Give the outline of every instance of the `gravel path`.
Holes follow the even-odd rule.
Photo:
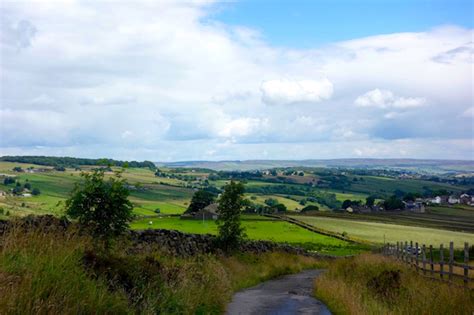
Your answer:
[[[231,315],[241,314],[244,315],[256,314],[260,315],[273,314],[319,314],[326,315],[331,314],[327,307],[321,302],[312,297],[314,279],[321,274],[324,270],[307,270],[297,274],[290,275],[277,279],[268,281],[251,288],[242,291],[235,294],[231,302],[227,307],[226,314]]]

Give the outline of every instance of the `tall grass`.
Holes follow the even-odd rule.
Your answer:
[[[169,256],[157,250],[144,253],[133,253],[126,241],[118,241],[111,253],[95,252],[92,241],[89,237],[73,232],[42,232],[35,230],[26,232],[20,228],[0,237],[0,314],[127,314],[131,313],[154,314],[158,313],[175,314],[219,314],[223,312],[234,291],[256,284],[261,281],[280,275],[299,271],[305,268],[319,267],[324,263],[312,258],[276,252],[259,255],[251,254],[237,254],[229,256],[207,255],[185,258]]]
[[[474,295],[471,291],[439,282],[427,279],[418,274],[412,269],[390,258],[372,254],[367,254],[348,259],[340,260],[331,265],[326,273],[315,281],[315,295],[327,304],[334,314],[472,314],[474,310]]]

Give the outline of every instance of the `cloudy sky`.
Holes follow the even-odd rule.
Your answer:
[[[162,161],[192,160],[345,158],[349,157],[474,159],[473,7],[470,1],[396,1],[381,3],[376,1],[240,1],[227,3],[208,1],[2,1],[0,5],[0,79],[0,155],[22,154],[57,155]]]

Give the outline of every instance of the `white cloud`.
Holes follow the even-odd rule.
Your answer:
[[[250,118],[246,117],[244,118],[240,118],[227,121],[223,124],[219,124],[220,126],[218,131],[217,129],[217,135],[221,137],[225,137],[227,138],[248,136],[257,131],[264,125],[267,121],[257,118]]]
[[[262,82],[260,89],[262,93],[262,101],[267,104],[271,105],[275,105],[297,103],[316,103],[330,98],[333,93],[333,84],[327,79],[322,79],[320,80],[271,80]]]
[[[243,26],[235,27],[214,20],[213,3],[136,0],[132,2],[71,1],[63,2],[33,1],[0,1],[0,54],[1,89],[0,98],[0,154],[34,153],[162,160],[201,159],[212,154],[212,158],[283,158],[346,157],[359,147],[377,147],[371,156],[395,156],[405,149],[409,156],[458,157],[469,156],[466,141],[472,142],[472,121],[462,116],[474,101],[471,60],[473,30],[447,26],[420,32],[412,32],[374,36],[339,42],[315,49],[296,49],[276,47],[265,41],[265,35]],[[408,133],[404,118],[419,119]],[[434,142],[442,134],[444,148],[451,150],[438,150]],[[365,93],[358,101],[365,109],[353,105],[355,96]],[[422,112],[425,100],[429,100],[430,110]],[[270,104],[297,104],[293,106],[265,106]],[[402,137],[411,142],[395,142]],[[385,88],[374,92],[376,86]],[[383,116],[391,119],[388,125]],[[472,109],[465,116],[472,115]]]
[[[462,113],[462,117],[473,118],[474,120],[474,107],[471,107],[467,109]]]
[[[367,107],[390,108],[413,108],[422,106],[426,104],[426,99],[421,97],[403,97],[397,96],[392,92],[388,90],[374,89],[360,96],[355,100],[355,104],[361,107]]]

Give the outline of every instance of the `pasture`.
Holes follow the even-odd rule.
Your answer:
[[[32,187],[40,189],[41,195],[31,197],[15,196],[0,197],[0,205],[5,211],[9,211],[11,215],[20,216],[31,214],[49,214],[62,215],[64,210],[64,203],[73,187],[80,179],[80,171],[68,168],[64,172],[54,171],[38,173],[13,172],[12,167],[19,166],[26,170],[28,167],[53,169],[49,167],[20,163],[0,162],[0,174],[13,175],[22,185],[28,181]],[[134,212],[138,215],[156,215],[155,210],[159,209],[162,214],[179,214],[184,212],[193,193],[193,189],[159,184],[159,181],[171,184],[180,184],[178,180],[155,177],[151,170],[140,168],[124,169],[123,175],[130,185],[138,188],[132,188],[130,192],[130,199],[134,205]],[[3,177],[0,183],[0,190],[7,191],[13,188],[15,184],[3,185]],[[92,166],[81,167],[85,170],[90,170]]]
[[[464,246],[464,242],[469,242],[469,244],[474,244],[474,234],[470,233],[458,232],[438,229],[382,223],[351,220],[347,219],[323,217],[323,216],[312,217],[306,216],[294,216],[295,219],[300,220],[316,227],[326,230],[338,233],[346,232],[348,236],[376,243],[390,242],[405,241],[412,241],[427,245],[431,244],[435,246],[442,244],[448,244],[451,240],[457,248]]]
[[[256,240],[265,240],[291,244],[304,247],[310,250],[337,255],[347,255],[359,252],[361,248],[341,240],[309,231],[295,225],[282,221],[254,215],[245,215],[242,220],[242,224],[249,239]],[[169,229],[181,231],[186,233],[209,234],[217,234],[217,226],[215,221],[183,220],[178,217],[155,217],[135,221],[131,224],[132,229]]]

